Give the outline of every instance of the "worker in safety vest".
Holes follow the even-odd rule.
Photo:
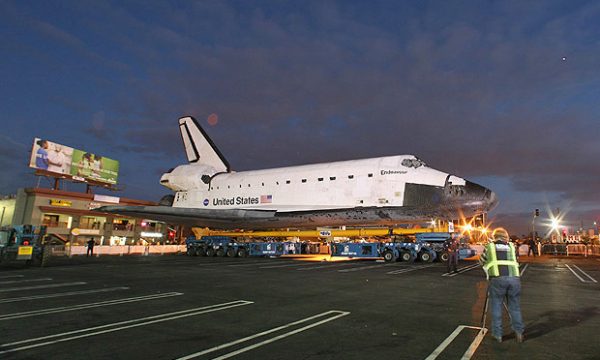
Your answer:
[[[458,272],[457,268],[458,264],[458,252],[459,248],[458,235],[454,235],[450,238],[445,241],[444,247],[448,255],[447,268],[447,273],[452,273],[450,272],[456,273]]]
[[[517,342],[523,342],[523,337],[524,327],[520,307],[520,299],[521,289],[519,265],[517,261],[516,249],[513,244],[509,242],[509,235],[507,231],[501,227],[493,231],[492,236],[493,240],[487,244],[480,258],[483,268],[489,281],[489,298],[491,302],[492,320],[492,337],[499,342],[501,342],[503,333],[502,324],[502,305],[505,298],[507,299],[507,305],[511,321],[512,328],[515,333]]]

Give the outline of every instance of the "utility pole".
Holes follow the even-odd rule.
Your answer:
[[[558,226],[556,230],[557,232],[557,242],[561,243],[563,242],[562,233],[559,227]],[[560,219],[560,208],[557,207],[556,210],[556,219]]]

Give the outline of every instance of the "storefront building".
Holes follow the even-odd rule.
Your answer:
[[[97,245],[137,245],[170,244],[175,242],[175,229],[164,223],[160,222],[137,218],[117,216],[113,214],[104,213],[94,210],[102,206],[111,205],[139,205],[151,206],[158,204],[148,201],[129,199],[111,196],[55,190],[42,188],[25,188],[18,191],[15,201],[12,225],[29,224],[36,226],[46,225],[48,234],[72,245],[83,245],[93,238]]]

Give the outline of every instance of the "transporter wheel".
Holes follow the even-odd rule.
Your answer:
[[[226,253],[227,257],[234,257],[236,256],[236,252],[234,248],[229,248]]]
[[[198,247],[196,250],[196,255],[199,256],[206,256],[206,249],[203,247]]]
[[[192,247],[188,247],[187,251],[187,255],[190,256],[195,256],[197,255],[196,250]]]
[[[406,262],[410,262],[414,261],[413,255],[410,252],[406,251],[402,251],[400,255],[400,257],[401,261]]]
[[[388,250],[387,250],[383,252],[383,257],[386,262],[390,262],[395,260],[395,257],[392,251]]]
[[[429,252],[425,251],[419,253],[419,259],[423,262],[430,262],[434,259],[433,258]]]
[[[237,253],[238,257],[242,257],[243,258],[248,256],[248,253],[246,248],[240,248]]]
[[[441,252],[439,255],[440,262],[447,262],[449,258],[449,256],[448,252]]]
[[[224,257],[226,255],[226,251],[222,248],[219,248],[216,252],[216,256],[220,257]]]
[[[206,250],[206,256],[209,257],[213,257],[215,255],[215,251],[214,248],[210,247]]]

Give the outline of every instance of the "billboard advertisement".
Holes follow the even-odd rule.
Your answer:
[[[118,176],[119,162],[115,160],[45,140],[35,137],[29,166],[33,168],[71,177],[77,180],[92,180],[108,184],[116,184]]]

